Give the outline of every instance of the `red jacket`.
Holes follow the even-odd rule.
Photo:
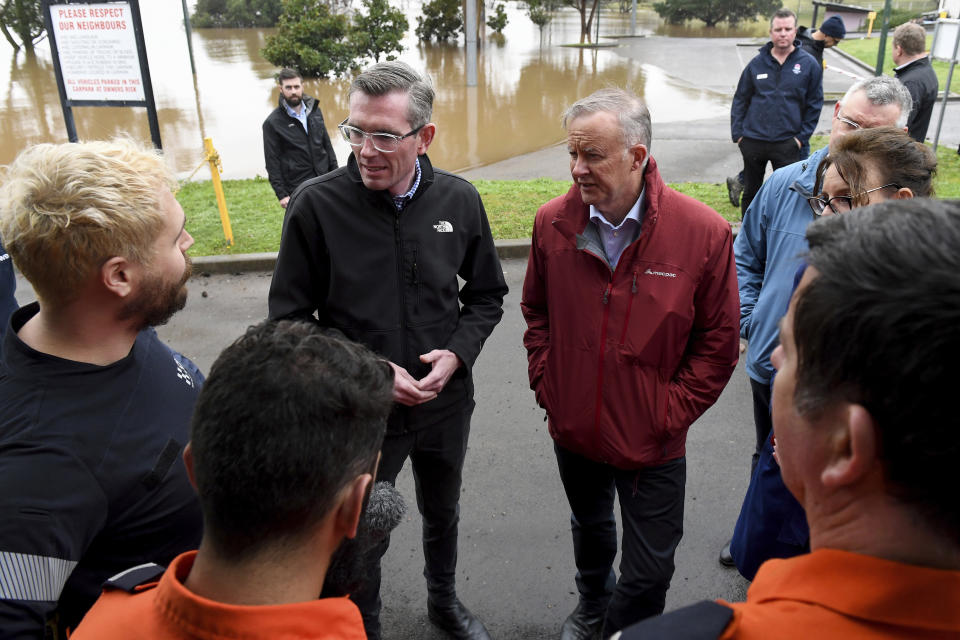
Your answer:
[[[536,216],[521,306],[528,327],[523,340],[528,353],[530,383],[539,404],[547,410],[550,433],[560,446],[592,459],[624,470],[656,465],[684,455],[687,428],[716,400],[734,370],[738,359],[739,301],[730,225],[708,206],[666,187],[651,157],[645,173],[646,207],[639,238],[624,250],[614,272],[604,259],[587,247],[583,232],[589,220],[589,207],[582,202],[577,186],[541,207]]]

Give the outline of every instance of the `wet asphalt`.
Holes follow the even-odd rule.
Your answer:
[[[536,639],[557,637],[562,622],[576,604],[569,512],[561,486],[546,425],[528,387],[519,294],[526,265],[523,257],[503,260],[503,268],[511,290],[505,302],[503,319],[487,342],[475,368],[476,406],[465,467],[461,511],[458,589],[462,600],[484,621],[495,639]],[[676,555],[677,569],[666,601],[669,610],[706,598],[743,599],[748,583],[733,570],[720,567],[716,555],[728,539],[747,485],[753,426],[748,378],[740,365],[716,405],[691,427],[687,447],[688,471],[683,538]],[[198,259],[187,307],[158,332],[164,340],[208,370],[219,351],[251,324],[265,318],[270,257],[258,261],[234,262],[214,268]],[[406,467],[397,484],[411,506],[408,515],[394,533],[392,546],[384,561],[383,624],[385,640],[446,637],[427,622],[420,542],[420,519],[416,512],[411,472]],[[732,96],[742,66],[756,50],[738,40],[649,38],[622,39],[614,54],[630,56],[665,70],[680,82]],[[713,119],[654,125],[652,151],[667,181],[720,181],[739,170],[740,154],[729,138],[729,119]],[[565,150],[552,147],[464,173],[467,178],[569,178]],[[827,51],[826,91],[842,93],[853,80],[848,74],[866,75],[867,71]],[[940,143],[956,145],[960,139],[960,106],[950,103]],[[833,104],[827,103],[817,131],[828,133]],[[33,299],[29,285],[19,277],[18,299],[23,303]]]

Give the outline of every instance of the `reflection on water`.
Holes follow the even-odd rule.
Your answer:
[[[729,97],[677,83],[651,61],[632,61],[609,50],[578,49],[556,46],[579,40],[579,16],[572,10],[561,11],[542,35],[514,3],[508,3],[509,23],[502,37],[489,36],[481,45],[477,87],[465,88],[465,54],[461,47],[450,45],[420,45],[410,29],[401,59],[432,74],[437,91],[433,120],[438,124],[438,135],[429,153],[437,166],[454,170],[486,164],[541,148],[561,140],[560,115],[573,100],[608,85],[629,86],[648,101],[654,122],[720,116],[728,112]],[[181,177],[190,173],[202,161],[202,136],[211,136],[221,156],[226,178],[265,175],[260,125],[278,99],[272,74],[277,70],[258,54],[271,30],[194,30],[197,80],[192,78],[181,16],[155,0],[142,3],[145,36],[165,152]],[[29,143],[67,140],[48,46],[44,41],[34,55],[14,54],[9,47],[0,48],[8,63],[0,59],[0,85],[7,90],[0,101],[0,163],[7,163]],[[78,132],[82,139],[101,139],[124,134],[149,142],[149,132],[144,108],[74,108]],[[330,130],[347,115],[347,80],[306,80],[305,91],[318,98]],[[626,34],[629,30],[629,16],[605,12],[601,17],[601,36]],[[679,34],[646,11],[638,15],[638,34]],[[419,14],[419,0],[404,0],[398,4],[411,16]],[[334,145],[341,164],[349,154],[348,145],[334,137]],[[713,31],[717,35],[764,35],[761,30]]]

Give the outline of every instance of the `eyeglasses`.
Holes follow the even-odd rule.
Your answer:
[[[825,200],[819,197],[813,196],[808,196],[807,200],[815,215],[819,217],[823,215],[824,211],[828,207],[836,214],[840,214],[848,212],[853,208],[853,201],[856,199],[876,191],[892,187],[900,190],[900,185],[894,183],[890,183],[885,185],[864,191],[859,194],[851,195],[838,195]]]
[[[839,109],[835,118],[849,127],[854,130],[858,130],[862,128],[862,125],[847,118],[843,116],[841,111]]]
[[[361,147],[366,139],[370,139],[375,149],[381,152],[388,153],[396,152],[401,142],[406,138],[414,135],[420,131],[425,125],[420,126],[403,135],[397,135],[386,133],[369,133],[355,127],[346,124],[347,118],[337,126],[344,140],[354,147]]]

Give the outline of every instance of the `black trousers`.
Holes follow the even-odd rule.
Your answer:
[[[745,212],[762,185],[767,163],[770,162],[774,170],[800,160],[800,150],[793,138],[777,142],[770,142],[744,137],[739,144],[744,164],[744,189],[741,199],[741,213]]]
[[[751,475],[757,464],[766,439],[770,436],[772,429],[771,404],[771,390],[770,383],[763,383],[750,378],[750,382],[753,401],[753,410],[755,426],[756,444],[751,463]]]
[[[571,522],[575,561],[577,568],[576,582],[581,602],[591,614],[605,611],[604,638],[642,619],[662,613],[668,588],[675,568],[673,556],[682,536],[686,465],[684,457],[659,466],[635,470],[622,470],[593,461],[556,445],[555,450],[561,478],[572,511]],[[616,524],[613,508],[615,494],[619,499],[623,529],[623,537],[619,580],[614,576],[613,563],[618,549]]]
[[[422,518],[423,551],[425,560],[424,575],[426,579],[429,599],[442,606],[455,598],[455,582],[459,513],[459,501],[463,467],[474,404],[472,400],[464,410],[437,424],[419,430],[397,435],[387,434],[384,441],[376,480],[394,483],[407,458],[411,460],[415,484],[417,506]],[[389,548],[389,536],[375,551],[370,563],[367,583],[350,597],[360,609],[369,640],[378,640],[380,636],[379,614],[381,607],[380,593],[381,577],[380,560]]]

